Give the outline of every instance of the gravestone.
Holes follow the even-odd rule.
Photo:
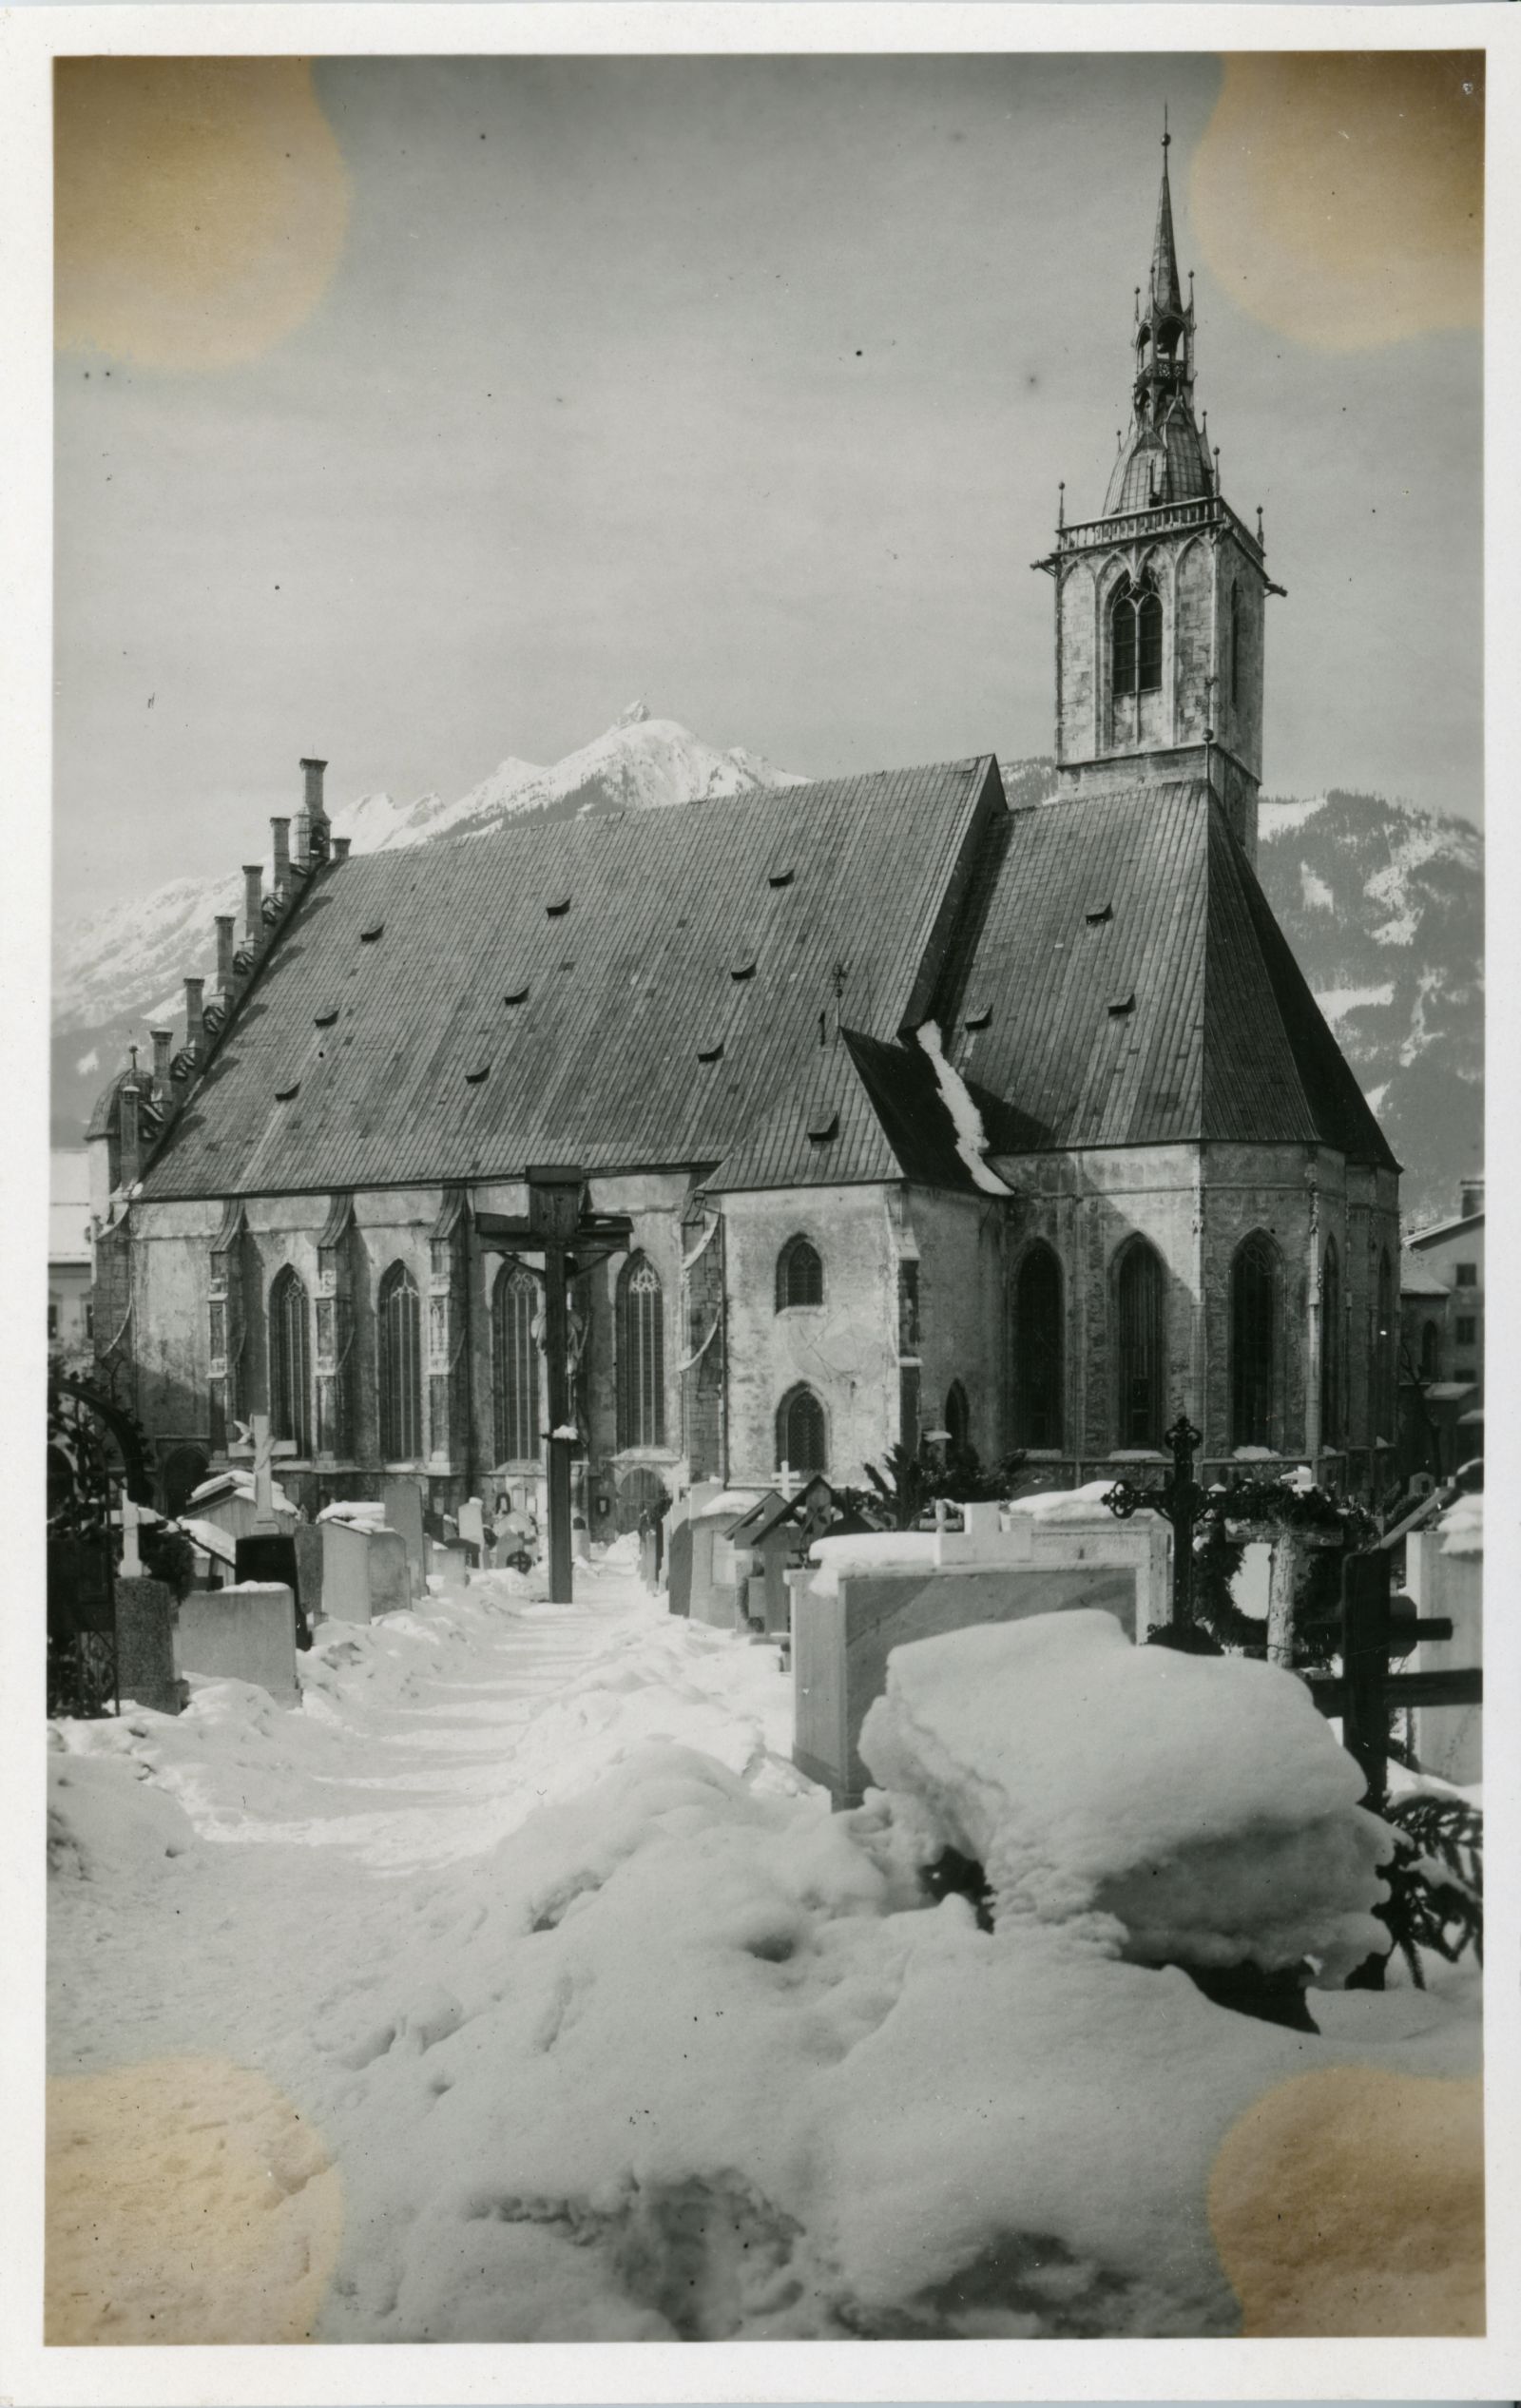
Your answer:
[[[693,1546],[690,1519],[683,1519],[672,1531],[669,1543],[668,1609],[671,1613],[685,1617],[690,1615]]]
[[[165,1714],[178,1714],[183,1703],[175,1661],[176,1602],[166,1583],[146,1576],[118,1577],[116,1584],[116,1620],[118,1687],[120,1698]]]
[[[299,1702],[296,1639],[296,1609],[293,1591],[281,1583],[246,1582],[214,1592],[188,1597],[181,1605],[175,1651],[180,1672],[240,1680],[263,1687],[281,1704],[295,1705]]]
[[[366,1623],[371,1619],[367,1538],[364,1531],[343,1521],[323,1521],[315,1527],[321,1545],[324,1613],[333,1620]]]
[[[278,1583],[291,1589],[297,1618],[297,1645],[303,1649],[311,1646],[311,1628],[305,1611],[297,1550],[294,1535],[261,1530],[236,1540],[235,1579],[239,1585],[246,1582]]]
[[[484,1516],[481,1498],[472,1497],[461,1502],[458,1514],[458,1529],[460,1539],[474,1549],[473,1563],[478,1564],[483,1561],[485,1542]]]
[[[323,1567],[324,1553],[321,1529],[318,1525],[304,1523],[298,1526],[292,1534],[295,1545],[299,1595],[308,1626],[315,1625],[326,1609],[323,1603]]]
[[[414,1576],[414,1595],[425,1594],[426,1580],[425,1539],[421,1491],[416,1481],[409,1478],[390,1478],[385,1481],[382,1493],[386,1526],[402,1536],[406,1546],[408,1560]]]

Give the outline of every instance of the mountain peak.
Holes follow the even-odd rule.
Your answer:
[[[626,707],[613,723],[614,730],[631,727],[647,722],[651,716],[647,703],[639,698]]]

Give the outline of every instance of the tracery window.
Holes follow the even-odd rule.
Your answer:
[[[1231,1341],[1232,1445],[1271,1447],[1275,1442],[1279,1303],[1280,1259],[1275,1243],[1264,1231],[1251,1234],[1238,1250],[1232,1265],[1230,1292]]]
[[[1148,1243],[1139,1237],[1129,1242],[1121,1254],[1116,1273],[1115,1299],[1119,1444],[1126,1448],[1156,1448],[1162,1445],[1165,1416],[1165,1275],[1159,1256]]]
[[[784,1464],[797,1474],[810,1475],[827,1471],[828,1456],[826,1417],[821,1400],[806,1385],[799,1385],[789,1392],[779,1406],[776,1420],[776,1461],[779,1471]]]
[[[1344,1394],[1344,1330],[1339,1256],[1335,1238],[1327,1239],[1321,1277],[1321,1445],[1338,1447],[1343,1435]]]
[[[294,1269],[287,1265],[275,1278],[268,1301],[270,1435],[276,1439],[294,1443],[298,1455],[307,1457],[311,1452],[309,1308],[306,1288]]]
[[[1058,1449],[1062,1445],[1063,1321],[1062,1272],[1055,1253],[1043,1243],[1030,1248],[1020,1267],[1015,1289],[1014,1360],[1015,1435],[1020,1446],[1041,1450]]]
[[[422,1455],[420,1293],[405,1264],[398,1261],[391,1265],[381,1281],[377,1301],[377,1353],[380,1436],[383,1458],[389,1462],[414,1461]]]
[[[623,1269],[618,1291],[617,1368],[618,1435],[620,1448],[661,1447],[665,1444],[663,1289],[657,1272],[645,1255],[636,1253]]]
[[[496,1459],[499,1463],[537,1460],[540,1446],[539,1371],[540,1351],[536,1334],[539,1306],[539,1282],[522,1264],[504,1264],[497,1274],[491,1297],[491,1326],[493,1409]]]
[[[1110,607],[1112,690],[1116,696],[1155,691],[1161,688],[1163,662],[1163,607],[1153,572],[1147,568],[1137,583],[1126,576],[1115,592]]]
[[[946,1398],[945,1413],[945,1427],[950,1435],[951,1447],[957,1452],[963,1452],[968,1448],[970,1434],[970,1409],[966,1392],[962,1383],[957,1380],[953,1383]]]
[[[822,1261],[818,1251],[807,1238],[799,1234],[789,1240],[779,1254],[776,1274],[776,1308],[778,1312],[799,1306],[820,1306],[824,1300]]]

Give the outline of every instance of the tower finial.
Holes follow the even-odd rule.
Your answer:
[[[1165,151],[1170,146],[1170,132],[1168,128],[1168,103],[1165,97],[1164,106],[1164,131],[1162,139],[1162,145]]]

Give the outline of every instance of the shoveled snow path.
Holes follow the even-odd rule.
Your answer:
[[[67,1752],[90,1759],[124,1757],[183,1807],[202,1845],[149,1878],[135,1865],[50,1885],[48,2062],[55,2074],[101,2070],[179,2051],[223,2054],[270,2075],[299,2102],[321,2024],[384,1977],[388,1924],[432,1868],[485,1854],[547,1801],[576,1795],[632,1749],[666,1737],[703,1748],[762,1787],[802,1787],[786,1763],[791,1690],[774,1653],[674,1618],[626,1572],[579,1572],[576,1604],[553,1608],[515,1594],[505,1576],[365,1629],[324,1624],[303,1666],[304,1708],[285,1709],[241,1683],[199,1683],[190,1712],[177,1720],[127,1708],[119,1723],[64,1726]]]

